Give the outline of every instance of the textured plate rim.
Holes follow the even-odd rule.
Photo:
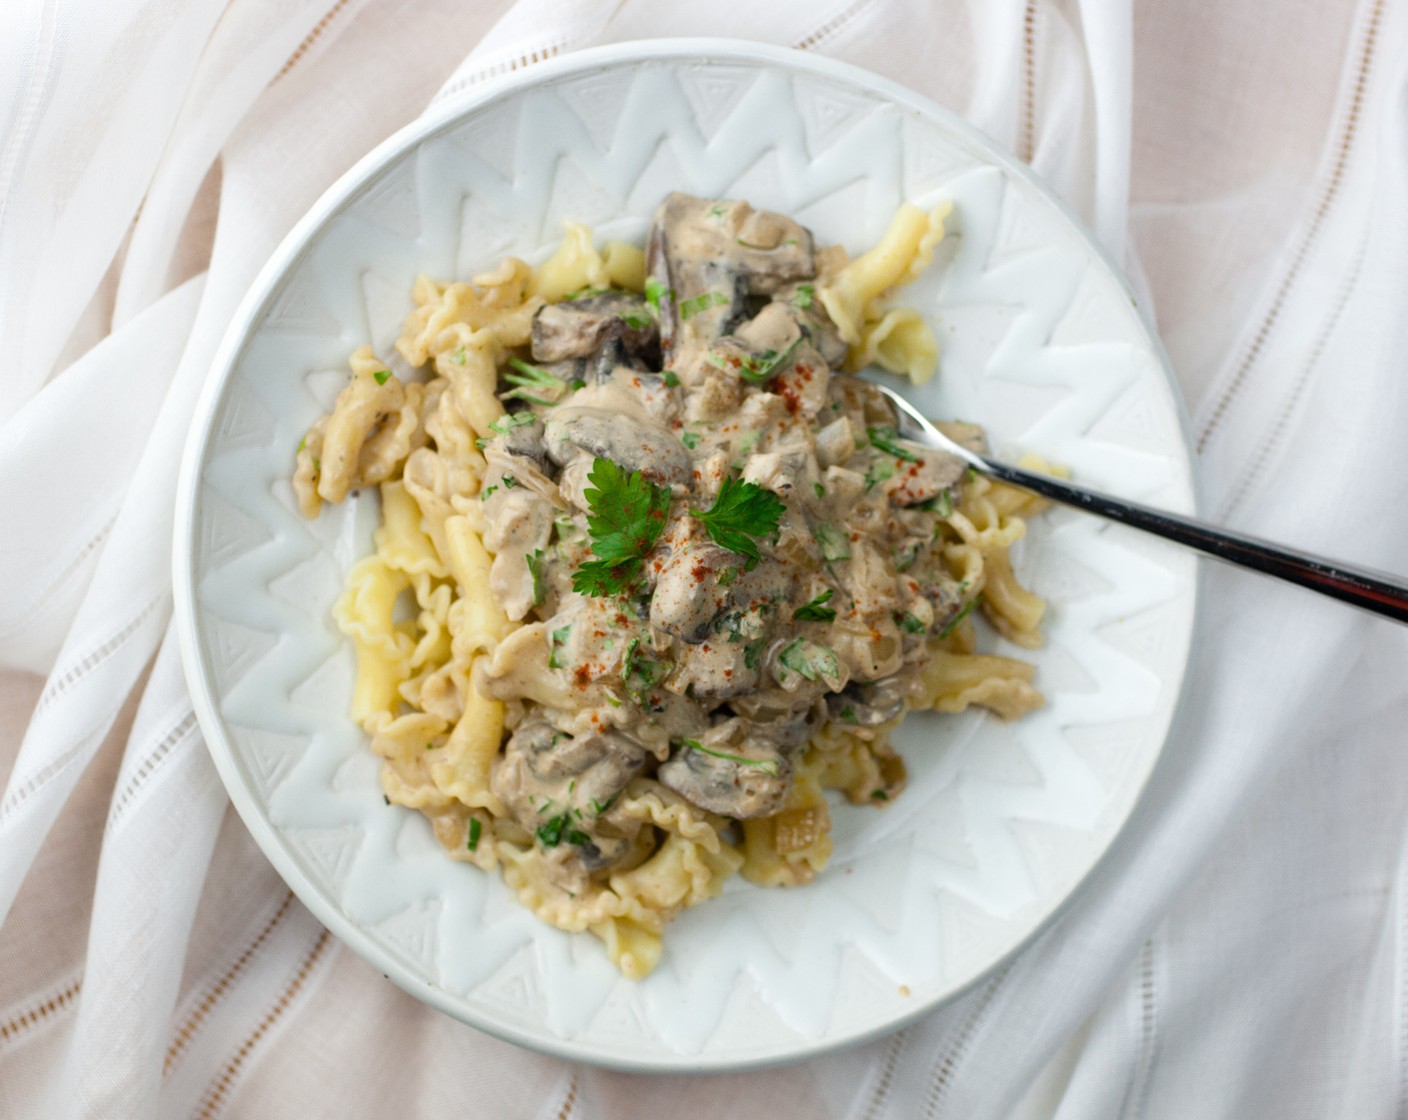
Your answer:
[[[1202,505],[1187,412],[1167,354],[1118,265],[1073,210],[1025,165],[956,113],[891,80],[857,66],[787,48],[727,38],[647,39],[586,49],[544,61],[452,97],[384,140],[339,177],[294,225],[257,274],[230,321],[195,407],[178,477],[173,539],[173,604],[181,658],[192,701],[207,748],[236,811],[262,851],[299,899],[337,938],[403,990],[449,1016],[500,1039],[556,1057],[624,1071],[654,1073],[723,1072],[774,1067],[850,1048],[889,1034],[958,999],[1000,971],[1059,918],[1084,891],[1121,841],[1140,807],[1185,707],[1189,663],[1202,623],[1202,565],[1195,567],[1191,581],[1187,649],[1180,665],[1167,729],[1120,824],[1076,884],[1012,947],[963,984],[880,1025],[811,1042],[754,1059],[702,1054],[680,1059],[639,1058],[607,1045],[525,1031],[468,1007],[456,997],[408,972],[358,925],[340,913],[294,861],[241,774],[217,700],[210,666],[201,658],[197,633],[194,566],[201,466],[212,435],[213,421],[238,359],[282,279],[308,249],[320,230],[351,201],[358,190],[405,153],[486,104],[570,74],[650,61],[672,63],[740,62],[822,76],[860,89],[937,122],[982,151],[987,158],[1040,195],[1064,221],[1135,311],[1151,353],[1158,361],[1179,429],[1194,514]]]

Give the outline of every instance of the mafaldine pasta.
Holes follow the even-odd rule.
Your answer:
[[[874,364],[922,382],[936,370],[937,342],[922,316],[889,300],[931,262],[950,208],[901,207],[881,243],[853,261],[787,217],[738,202],[670,194],[657,210],[646,247],[593,241],[590,230],[570,222],[561,248],[536,268],[512,257],[467,283],[418,279],[395,366],[364,346],[351,355],[351,380],[299,445],[293,487],[307,517],[359,490],[378,487],[382,513],[373,553],[353,566],[334,615],[357,652],[353,713],[382,759],[386,799],[424,813],[448,855],[502,876],[524,905],[559,929],[596,934],[625,976],[643,978],[659,961],[666,922],[716,894],[734,873],[759,886],[793,886],[813,880],[830,858],[831,789],[853,804],[882,808],[903,792],[906,767],[889,738],[908,710],[982,707],[1011,720],[1042,704],[1029,663],[976,651],[975,608],[1008,640],[1036,647],[1045,603],[1020,585],[1008,558],[1038,500],[971,474],[959,459],[902,439],[882,397],[850,371]],[[975,425],[945,424],[949,436],[977,448],[985,437]]]

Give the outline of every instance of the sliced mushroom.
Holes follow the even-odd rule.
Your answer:
[[[691,645],[699,645],[717,631],[716,622],[727,612],[761,617],[765,608],[788,592],[787,576],[776,562],[765,560],[747,572],[746,559],[705,539],[677,540],[658,572],[650,607],[650,624]],[[736,637],[750,641],[759,635],[745,633]]]
[[[791,782],[792,766],[790,760],[764,742],[756,743],[750,741],[738,746],[723,747],[682,745],[670,760],[661,766],[657,776],[662,783],[701,808],[737,819],[748,819],[770,815],[780,808]]]
[[[694,699],[706,702],[727,699],[755,689],[761,676],[760,658],[756,650],[750,655],[747,644],[737,641],[731,642],[721,634],[705,642],[687,648],[676,672],[669,682],[669,688]],[[750,656],[754,664],[749,666]]]
[[[755,211],[745,202],[705,200],[675,192],[668,196],[657,209],[647,248],[647,265],[652,277],[667,294],[661,298],[661,345],[666,354],[681,348],[704,344],[728,332],[745,314],[747,294],[770,294],[786,283],[815,276],[815,265],[811,233],[786,217],[766,211]]]
[[[560,465],[566,465],[581,452],[611,460],[625,469],[639,471],[647,478],[659,484],[686,486],[692,476],[691,461],[687,451],[675,436],[663,426],[626,415],[591,407],[564,406],[550,413],[546,427],[547,455]]]
[[[642,769],[647,752],[622,734],[608,732],[569,737],[544,722],[536,721],[521,726],[508,741],[492,775],[492,788],[521,824],[537,833],[540,843],[547,847],[570,846],[587,869],[608,866],[629,849],[630,838],[606,812],[630,780]]]
[[[897,460],[895,474],[885,482],[885,491],[891,503],[904,507],[913,506],[933,499],[957,486],[965,476],[968,466],[963,460],[945,452],[898,440],[898,445],[904,447],[915,457],[914,461]]]
[[[905,684],[892,678],[872,683],[853,682],[841,692],[828,695],[826,701],[831,716],[845,724],[869,728],[877,727],[897,717],[903,712],[905,704]]]
[[[549,362],[594,356],[609,341],[619,341],[626,352],[634,354],[644,353],[655,343],[658,333],[654,319],[642,299],[628,293],[608,292],[603,294],[542,306],[534,316],[531,334],[531,352],[535,361]]]

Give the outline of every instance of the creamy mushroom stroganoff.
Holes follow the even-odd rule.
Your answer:
[[[536,268],[512,257],[467,284],[419,279],[394,368],[363,346],[351,357],[352,379],[299,446],[293,487],[307,517],[356,490],[378,485],[383,513],[374,554],[355,564],[334,615],[357,649],[354,713],[382,758],[386,800],[423,811],[448,853],[488,871],[498,867],[522,902],[557,928],[596,933],[624,974],[638,979],[657,964],[664,922],[716,893],[735,871],[757,885],[797,885],[813,879],[830,856],[828,788],[856,803],[882,806],[902,791],[906,772],[888,737],[908,709],[962,710],[975,703],[1011,719],[1042,703],[1025,662],[975,653],[974,606],[1008,640],[1034,647],[1044,603],[1016,583],[1007,555],[1037,500],[970,474],[958,459],[899,439],[884,399],[846,371],[876,364],[922,381],[934,371],[938,348],[923,318],[886,300],[930,264],[949,209],[901,208],[880,245],[852,262],[791,219],[734,201],[671,195],[658,207],[645,250],[615,241],[597,250],[587,229],[570,223],[562,248]],[[947,423],[948,434],[978,448],[984,436],[973,424]]]

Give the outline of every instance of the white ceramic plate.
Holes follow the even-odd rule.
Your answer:
[[[416,273],[465,278],[509,253],[540,260],[559,241],[564,217],[592,224],[600,237],[643,238],[652,209],[668,190],[737,197],[786,213],[855,253],[874,243],[901,202],[955,201],[954,233],[928,276],[905,295],[932,320],[944,349],[939,379],[914,395],[931,414],[982,421],[998,450],[1036,449],[1091,484],[1183,512],[1194,508],[1189,452],[1165,359],[1119,276],[1080,225],[1024,168],[950,113],[875,75],[806,55],[729,41],[633,43],[550,61],[464,98],[391,138],[340,180],[292,232],[251,290],[217,359],[185,460],[176,543],[176,601],[188,677],[207,741],[237,810],[297,895],[335,934],[411,993],[486,1032],[579,1060],[640,1069],[723,1069],[795,1059],[877,1035],[950,998],[1008,957],[1074,892],[1124,824],[1162,747],[1181,688],[1195,614],[1195,562],[1190,555],[1076,514],[1056,510],[1036,521],[1019,557],[1022,573],[1051,604],[1048,646],[1035,657],[1049,706],[1011,726],[980,715],[911,717],[899,737],[913,780],[889,809],[838,808],[833,863],[811,886],[787,892],[741,883],[671,925],[661,967],[643,983],[622,981],[594,938],[548,929],[515,903],[498,879],[444,857],[420,814],[383,804],[376,760],[346,715],[354,662],[328,615],[349,565],[369,549],[376,499],[363,496],[308,523],[296,513],[288,480],[300,436],[345,382],[345,355],[363,341],[390,356]]]

